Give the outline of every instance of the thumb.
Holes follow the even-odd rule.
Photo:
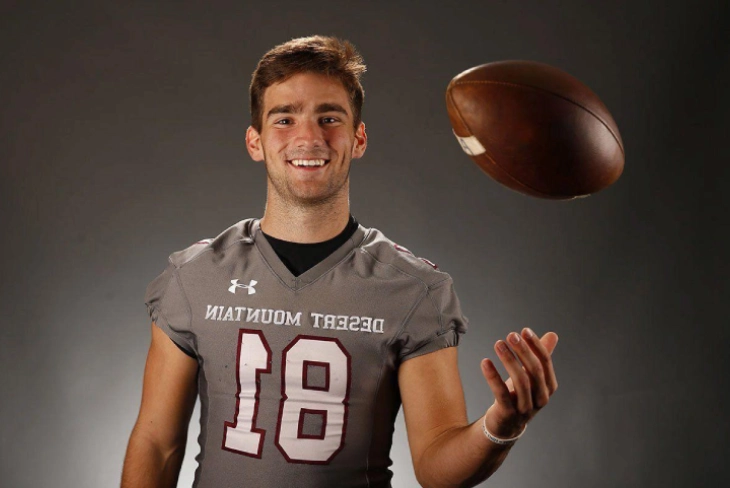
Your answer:
[[[546,349],[548,353],[552,355],[552,354],[556,347],[559,339],[557,334],[553,332],[548,332],[542,336],[540,340],[543,345]]]

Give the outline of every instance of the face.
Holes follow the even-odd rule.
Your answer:
[[[286,204],[303,205],[320,204],[339,197],[347,199],[349,190],[349,172],[351,160],[363,156],[367,141],[364,124],[360,124],[356,130],[353,126],[353,115],[346,90],[337,79],[314,73],[301,73],[266,89],[263,98],[263,116],[261,133],[249,126],[246,137],[249,154],[256,161],[265,161],[268,179],[268,199],[276,198]]]

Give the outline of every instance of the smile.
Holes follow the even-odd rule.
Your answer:
[[[325,165],[330,160],[320,159],[297,159],[293,160],[290,160],[289,163],[297,167],[320,167]]]

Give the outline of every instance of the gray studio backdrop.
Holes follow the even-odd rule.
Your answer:
[[[164,268],[168,254],[263,211],[265,174],[246,154],[243,135],[249,123],[247,87],[257,59],[269,48],[290,38],[315,33],[334,34],[354,41],[367,60],[365,117],[370,147],[352,171],[352,210],[363,225],[375,227],[451,274],[472,327],[460,348],[460,363],[471,420],[479,417],[493,400],[478,367],[496,340],[525,326],[560,333],[555,362],[561,387],[486,487],[651,487],[724,486],[728,481],[728,361],[727,202],[720,194],[728,180],[728,2],[456,1],[452,6],[425,7],[423,2],[3,2],[0,11],[0,188],[2,204],[0,354],[0,478],[2,487],[112,487],[118,484],[127,440],[137,414],[150,329],[142,299],[146,285]],[[626,170],[617,184],[589,198],[570,202],[541,201],[505,189],[483,174],[461,150],[452,135],[444,104],[444,89],[453,76],[471,66],[502,59],[530,59],[552,64],[580,78],[602,98],[618,123],[626,148]],[[401,418],[392,452],[396,487],[416,486]],[[191,484],[198,427],[196,410],[180,486]]]

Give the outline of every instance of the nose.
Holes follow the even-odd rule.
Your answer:
[[[297,148],[306,149],[313,149],[325,147],[325,142],[324,131],[323,129],[316,120],[304,120],[299,123],[295,137],[294,143]]]

